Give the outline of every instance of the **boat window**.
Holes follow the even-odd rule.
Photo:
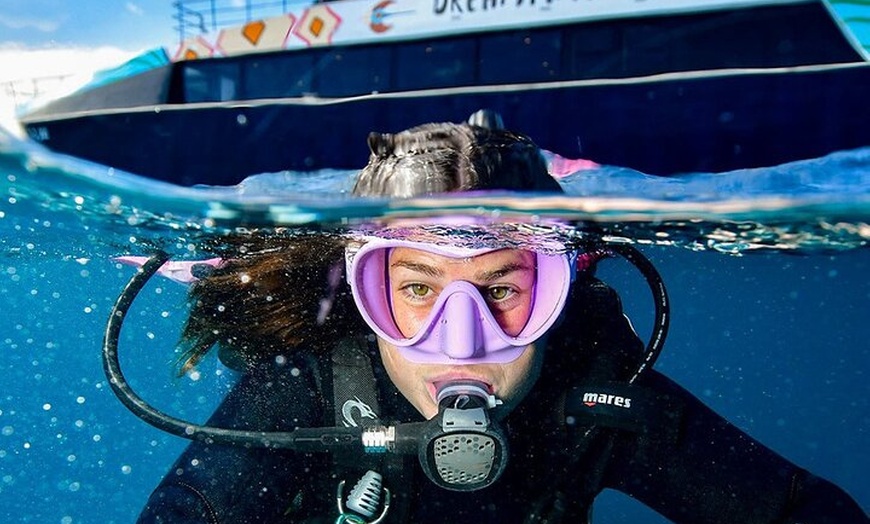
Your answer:
[[[231,62],[207,60],[201,61],[192,61],[185,63],[183,71],[184,101],[189,103],[204,102],[217,102],[238,99],[238,94],[240,72],[239,63]]]
[[[411,43],[397,47],[397,69],[403,72],[395,78],[395,89],[406,90],[471,85],[476,81],[477,57],[476,39],[466,38]]]
[[[564,51],[563,75],[567,79],[580,79],[607,76],[617,76],[613,73],[619,70],[622,56],[622,41],[620,28],[609,25],[592,23],[581,25],[566,31],[563,41]]]
[[[391,67],[391,56],[390,49],[384,45],[379,47],[335,48],[324,53],[315,66],[315,83],[314,88],[318,95],[324,97],[336,97],[358,95],[386,91],[390,85]]]
[[[788,6],[764,7],[670,17],[627,19],[616,24],[609,22],[583,24],[565,33],[565,68],[567,77],[579,79],[605,76],[616,77],[638,76],[670,72],[732,68],[785,67],[805,64],[855,61],[855,54],[820,4],[811,3]]]
[[[255,59],[249,58],[244,61],[242,98],[249,99],[287,97],[298,97],[312,92],[312,68],[314,61],[312,53],[308,52],[298,52],[259,56]]]
[[[556,30],[546,30],[542,31],[520,31],[502,35],[487,35],[480,38],[480,82],[484,84],[505,83],[519,83],[557,80],[560,74],[561,62],[561,33]],[[528,67],[516,67],[517,63],[528,64]]]

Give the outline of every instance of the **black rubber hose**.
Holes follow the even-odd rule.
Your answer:
[[[669,328],[670,318],[670,307],[669,298],[663,280],[654,265],[638,250],[631,245],[623,244],[608,245],[605,249],[621,256],[634,265],[641,273],[647,282],[653,295],[654,300],[655,316],[653,332],[648,342],[643,356],[634,374],[629,380],[629,384],[634,383],[641,374],[652,367],[662,351]]]
[[[104,371],[110,386],[117,397],[130,411],[149,424],[168,433],[192,440],[228,445],[291,449],[302,451],[329,451],[338,448],[357,448],[363,452],[360,428],[304,428],[289,432],[261,432],[215,428],[191,423],[171,416],[158,410],[146,402],[131,388],[121,369],[118,354],[119,339],[124,320],[135,298],[149,280],[170,257],[162,252],[154,255],[143,265],[127,284],[113,307],[105,331],[102,354]]]
[[[102,354],[104,371],[113,392],[130,411],[149,424],[163,431],[186,439],[228,445],[289,449],[310,452],[355,448],[364,451],[361,438],[362,430],[358,428],[301,428],[291,432],[262,432],[217,428],[196,424],[173,417],[151,406],[134,391],[127,381],[121,369],[118,353],[120,333],[128,311],[140,291],[169,258],[168,254],[160,252],[152,256],[129,281],[113,306],[106,326]],[[661,352],[668,331],[670,312],[667,293],[661,277],[650,261],[636,249],[628,245],[607,246],[606,251],[617,253],[638,268],[649,284],[655,299],[655,328],[639,366],[629,383],[633,382],[646,370],[652,367]],[[416,428],[401,428],[415,435]]]

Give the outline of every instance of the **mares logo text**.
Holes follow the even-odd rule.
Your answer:
[[[589,407],[593,407],[599,404],[611,405],[624,408],[631,408],[631,398],[624,397],[610,394],[588,392],[583,395],[583,403]]]

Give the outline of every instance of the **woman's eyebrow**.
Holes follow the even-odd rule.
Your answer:
[[[495,269],[480,272],[475,275],[479,282],[488,282],[500,279],[511,273],[519,271],[530,271],[534,268],[524,262],[513,262]]]
[[[443,272],[437,267],[427,264],[416,262],[402,260],[398,260],[390,264],[390,269],[397,268],[403,268],[415,272],[423,274],[430,277],[436,278],[442,276]]]

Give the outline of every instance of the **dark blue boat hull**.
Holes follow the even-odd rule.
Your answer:
[[[179,184],[233,184],[252,174],[288,170],[301,171],[324,168],[359,169],[367,160],[366,136],[370,131],[393,132],[430,121],[460,121],[481,107],[500,111],[508,128],[527,134],[542,147],[568,157],[583,157],[605,164],[629,167],[649,174],[668,175],[686,172],[715,172],[772,165],[821,156],[831,152],[870,145],[869,66],[811,71],[743,74],[604,85],[582,84],[554,89],[460,93],[447,96],[394,98],[372,97],[332,104],[285,103],[162,107],[160,111],[119,112],[29,123],[30,136],[49,138],[43,142],[50,148],[138,174]]]

